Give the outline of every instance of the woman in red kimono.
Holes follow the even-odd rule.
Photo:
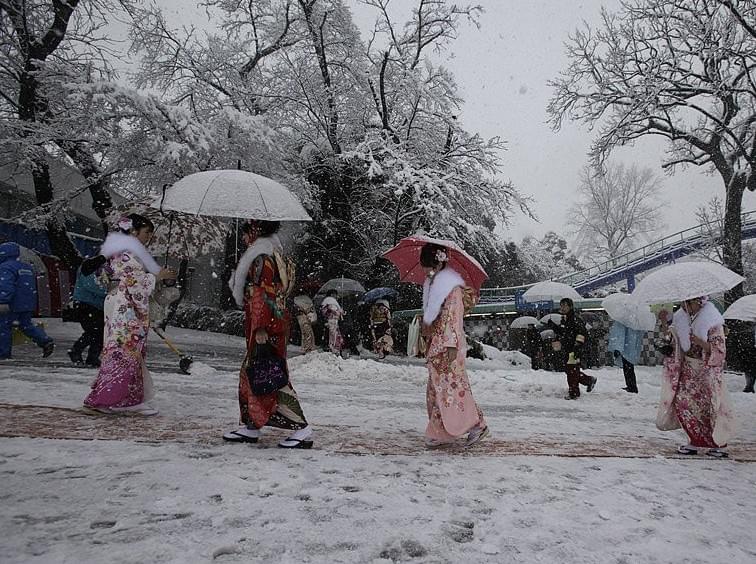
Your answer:
[[[291,316],[285,305],[285,297],[281,292],[282,284],[274,254],[283,252],[281,243],[276,233],[280,226],[280,222],[250,221],[243,226],[243,240],[248,246],[229,282],[236,303],[243,308],[245,315],[245,334],[247,341],[247,354],[241,366],[238,391],[241,427],[223,435],[224,441],[257,443],[264,426],[275,427],[294,431],[289,437],[277,445],[282,448],[312,448],[312,430],[305,418],[296,393],[290,383],[278,390],[266,395],[254,395],[251,390],[246,369],[256,344],[269,343],[275,354],[285,362]]]

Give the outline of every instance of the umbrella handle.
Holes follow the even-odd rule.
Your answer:
[[[160,213],[164,215],[163,205],[166,194],[166,190],[169,185],[168,183],[164,183],[162,187],[162,194],[159,209]]]

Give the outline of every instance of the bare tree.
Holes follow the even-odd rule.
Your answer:
[[[574,233],[578,236],[578,246],[585,258],[614,259],[624,252],[633,249],[640,238],[648,238],[663,227],[659,199],[661,183],[650,168],[639,169],[635,164],[627,168],[621,164],[609,164],[598,171],[587,166],[581,173],[581,183],[578,189],[579,199],[570,209],[569,214]]]
[[[716,196],[704,204],[700,205],[696,211],[696,217],[701,227],[701,235],[705,237],[709,242],[697,253],[701,254],[722,264],[724,263],[724,257],[721,243],[721,239],[724,228],[724,212],[722,199]]]
[[[743,273],[741,242],[741,209],[744,190],[756,190],[756,6],[752,0],[623,0],[618,14],[602,10],[602,24],[594,29],[587,25],[573,34],[566,46],[570,65],[553,83],[554,94],[548,108],[554,128],[558,129],[566,117],[599,127],[590,155],[596,163],[602,162],[614,148],[648,135],[661,136],[670,142],[664,167],[672,171],[676,165],[703,166],[715,172],[722,178],[725,195],[724,262],[732,270]],[[743,294],[739,285],[726,296],[730,301]]]

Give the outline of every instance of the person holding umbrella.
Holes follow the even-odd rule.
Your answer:
[[[562,316],[562,324],[556,325],[550,318],[547,325],[557,334],[557,350],[562,350],[562,355],[566,357],[565,372],[567,376],[569,391],[565,399],[574,400],[580,397],[579,384],[586,386],[586,392],[592,392],[598,380],[595,376],[590,376],[581,371],[581,358],[584,352],[587,330],[582,318],[575,313],[573,299],[565,297],[560,300],[560,312]]]
[[[724,318],[706,296],[683,300],[679,310],[674,314],[669,332],[672,339],[673,353],[665,358],[662,379],[662,395],[657,415],[657,427],[662,430],[684,429],[690,442],[678,448],[679,454],[694,455],[701,449],[707,449],[707,455],[719,458],[729,457],[725,449],[735,427],[735,421],[723,375],[726,352],[724,330]]]
[[[340,330],[339,323],[344,317],[344,311],[337,299],[339,293],[335,288],[327,291],[326,296],[321,303],[320,307],[322,316],[326,320],[327,342],[327,349],[336,354],[340,354],[345,345],[344,339]]]
[[[247,352],[240,371],[238,393],[241,428],[223,434],[223,439],[230,442],[258,443],[263,427],[267,426],[290,430],[291,434],[277,445],[282,448],[311,448],[313,431],[306,419],[296,393],[289,380],[282,388],[260,395],[254,395],[250,381],[249,368],[256,355],[271,354],[283,363],[284,371],[288,375],[286,361],[290,314],[286,307],[286,295],[294,283],[293,272],[289,272],[282,257],[283,248],[277,234],[281,222],[251,220],[243,225],[243,241],[248,245],[228,283],[236,303],[244,309]]]
[[[429,373],[426,398],[429,421],[425,433],[428,446],[439,446],[453,442],[458,438],[466,435],[466,445],[471,446],[490,434],[483,415],[474,398],[465,368],[466,338],[463,327],[465,282],[459,273],[449,266],[449,253],[444,247],[430,243],[422,247],[420,254],[420,263],[426,275],[423,291],[423,331],[428,338],[427,364]]]

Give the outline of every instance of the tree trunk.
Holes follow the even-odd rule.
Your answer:
[[[743,275],[742,252],[742,201],[747,179],[741,176],[735,176],[727,187],[722,242],[724,263],[727,268],[739,274]],[[728,306],[737,299],[744,295],[743,284],[741,283],[725,294],[725,304]]]
[[[48,238],[52,253],[62,261],[66,266],[75,271],[81,263],[82,259],[78,251],[68,235],[64,220],[56,217],[51,217],[46,223]],[[49,172],[49,167],[43,155],[35,155],[32,159],[32,174],[36,198],[38,204],[50,203],[53,199],[53,188]]]
[[[86,180],[90,183],[89,190],[92,197],[92,208],[100,219],[103,231],[103,236],[107,235],[108,229],[106,218],[113,205],[112,199],[108,189],[110,181],[102,176],[102,171],[89,151],[78,144],[61,140],[57,143],[65,150],[68,155],[74,162],[79,170]]]

